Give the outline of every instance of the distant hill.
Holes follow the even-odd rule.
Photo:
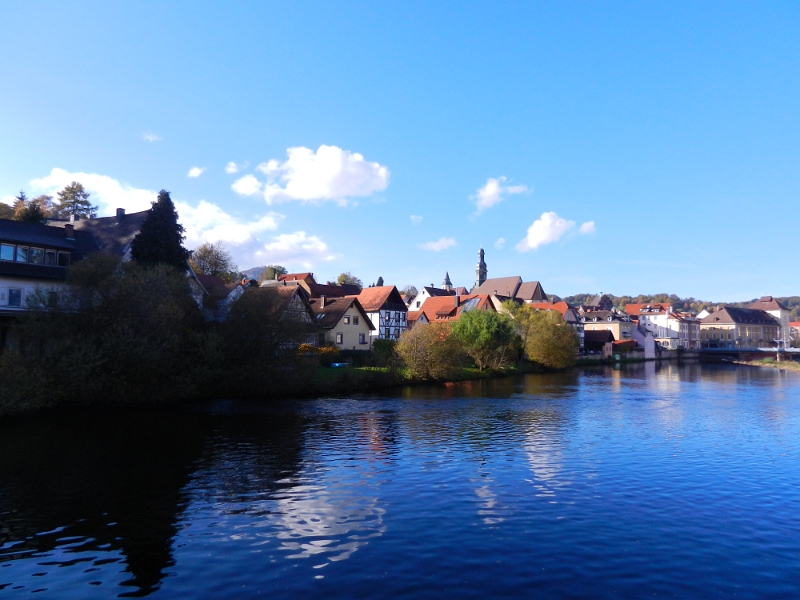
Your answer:
[[[253,279],[258,279],[262,273],[268,266],[260,266],[258,267],[253,267],[249,269],[242,271],[242,274],[248,278]]]

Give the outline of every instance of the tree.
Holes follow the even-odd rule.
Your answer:
[[[74,216],[75,219],[80,219],[95,218],[97,211],[97,207],[92,205],[88,199],[90,195],[80,183],[74,181],[58,193],[58,204],[56,209],[61,217],[67,217]]]
[[[0,202],[0,219],[14,219],[14,208],[7,204]]]
[[[32,203],[32,201],[28,203],[17,212],[14,217],[16,221],[31,223],[39,223],[43,224],[47,223],[47,217],[39,204]]]
[[[525,352],[529,359],[551,368],[564,368],[574,363],[576,354],[579,348],[578,338],[574,330],[565,322],[560,314],[554,310],[538,310],[525,303],[515,311],[516,324],[523,340]]]
[[[466,351],[473,359],[480,372],[486,368],[499,368],[513,361],[518,351],[520,345],[519,336],[515,333],[511,318],[507,315],[490,310],[472,310],[461,314],[453,326],[453,332],[463,343]]]
[[[418,324],[402,333],[395,347],[395,352],[405,365],[410,376],[420,379],[442,380],[450,378],[458,368],[462,366],[465,358],[464,349],[458,337],[454,335],[451,325],[447,323],[433,323],[429,324]]]
[[[238,268],[235,264],[230,253],[222,242],[219,241],[214,243],[205,243],[195,250],[192,255],[189,262],[195,273],[200,274],[217,276],[229,283],[235,279],[238,279]]]
[[[412,285],[408,285],[403,288],[402,292],[405,296],[408,301],[414,298],[418,295],[418,291],[416,287]]]
[[[337,285],[342,285],[344,284],[357,286],[359,289],[363,288],[363,284],[361,280],[353,275],[349,272],[344,272],[338,276],[336,281]]]
[[[377,279],[376,286],[379,287],[384,286],[384,281],[382,277],[383,276],[379,276],[378,281]]]
[[[161,190],[157,201],[153,202],[149,213],[143,223],[140,231],[133,240],[131,247],[131,257],[140,264],[147,267],[159,264],[167,264],[179,269],[185,269],[188,252],[182,245],[184,228],[178,221],[178,216],[168,191]]]
[[[283,275],[288,273],[288,271],[285,267],[278,265],[267,265],[263,270],[259,276],[258,279],[259,284],[269,280],[274,280],[278,276]]]

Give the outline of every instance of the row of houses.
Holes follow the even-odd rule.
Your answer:
[[[489,278],[484,250],[480,248],[475,282],[471,289],[453,286],[448,272],[441,286],[424,286],[413,298],[402,295],[395,286],[361,287],[318,283],[311,272],[280,275],[259,285],[252,279],[228,284],[218,277],[197,275],[187,268],[196,300],[209,320],[224,320],[231,306],[246,293],[270,294],[310,326],[309,343],[317,345],[332,344],[347,350],[369,350],[376,339],[396,340],[415,323],[456,322],[461,315],[472,310],[505,311],[504,302],[526,303],[538,310],[556,310],[579,337],[581,352],[595,352],[615,346],[642,349],[648,357],[660,349],[742,348],[787,346],[790,338],[800,332],[800,323],[789,323],[790,310],[768,295],[746,308],[723,307],[697,315],[675,310],[669,303],[629,304],[623,308],[615,307],[609,296],[600,294],[577,307],[549,298],[539,281],[525,281],[519,276]],[[75,221],[52,221],[45,225],[0,220],[0,345],[5,341],[14,316],[26,308],[25,297],[40,287],[55,290],[64,283],[69,266],[92,252],[108,252],[129,261],[131,244],[149,211],[127,214],[119,208],[115,216]]]

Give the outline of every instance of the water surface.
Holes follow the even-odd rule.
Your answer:
[[[650,364],[399,390],[389,396],[261,403],[221,402],[195,408],[40,414],[0,420],[0,597],[100,598],[138,596],[170,598],[423,597],[733,597],[800,597],[800,378],[796,374],[746,367]]]

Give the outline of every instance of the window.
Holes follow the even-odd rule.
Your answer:
[[[366,344],[366,338],[365,334],[361,333],[359,335],[359,344]]]
[[[9,289],[8,305],[12,307],[22,307],[22,289]]]
[[[17,246],[16,261],[19,262],[27,262],[28,260],[29,248],[27,247]]]
[[[350,316],[344,316],[343,320],[344,324],[350,324]]]
[[[384,331],[384,339],[389,339],[390,337],[390,329],[386,328]]]
[[[416,308],[419,308],[420,306],[420,301],[416,301]]]
[[[359,323],[359,317],[355,316],[353,318],[353,323],[354,325],[358,325]]]
[[[40,248],[30,248],[29,258],[29,262],[35,264],[43,264],[44,260],[44,250]]]
[[[2,244],[0,247],[0,260],[13,261],[14,259],[14,254],[15,246],[8,244]]]
[[[65,267],[69,266],[69,261],[70,257],[69,253],[65,252],[59,252],[58,255],[58,266],[61,267]]]
[[[336,332],[336,344],[343,344],[343,333]]]
[[[45,251],[45,259],[44,264],[47,266],[56,266],[57,260],[57,252],[50,250]]]

